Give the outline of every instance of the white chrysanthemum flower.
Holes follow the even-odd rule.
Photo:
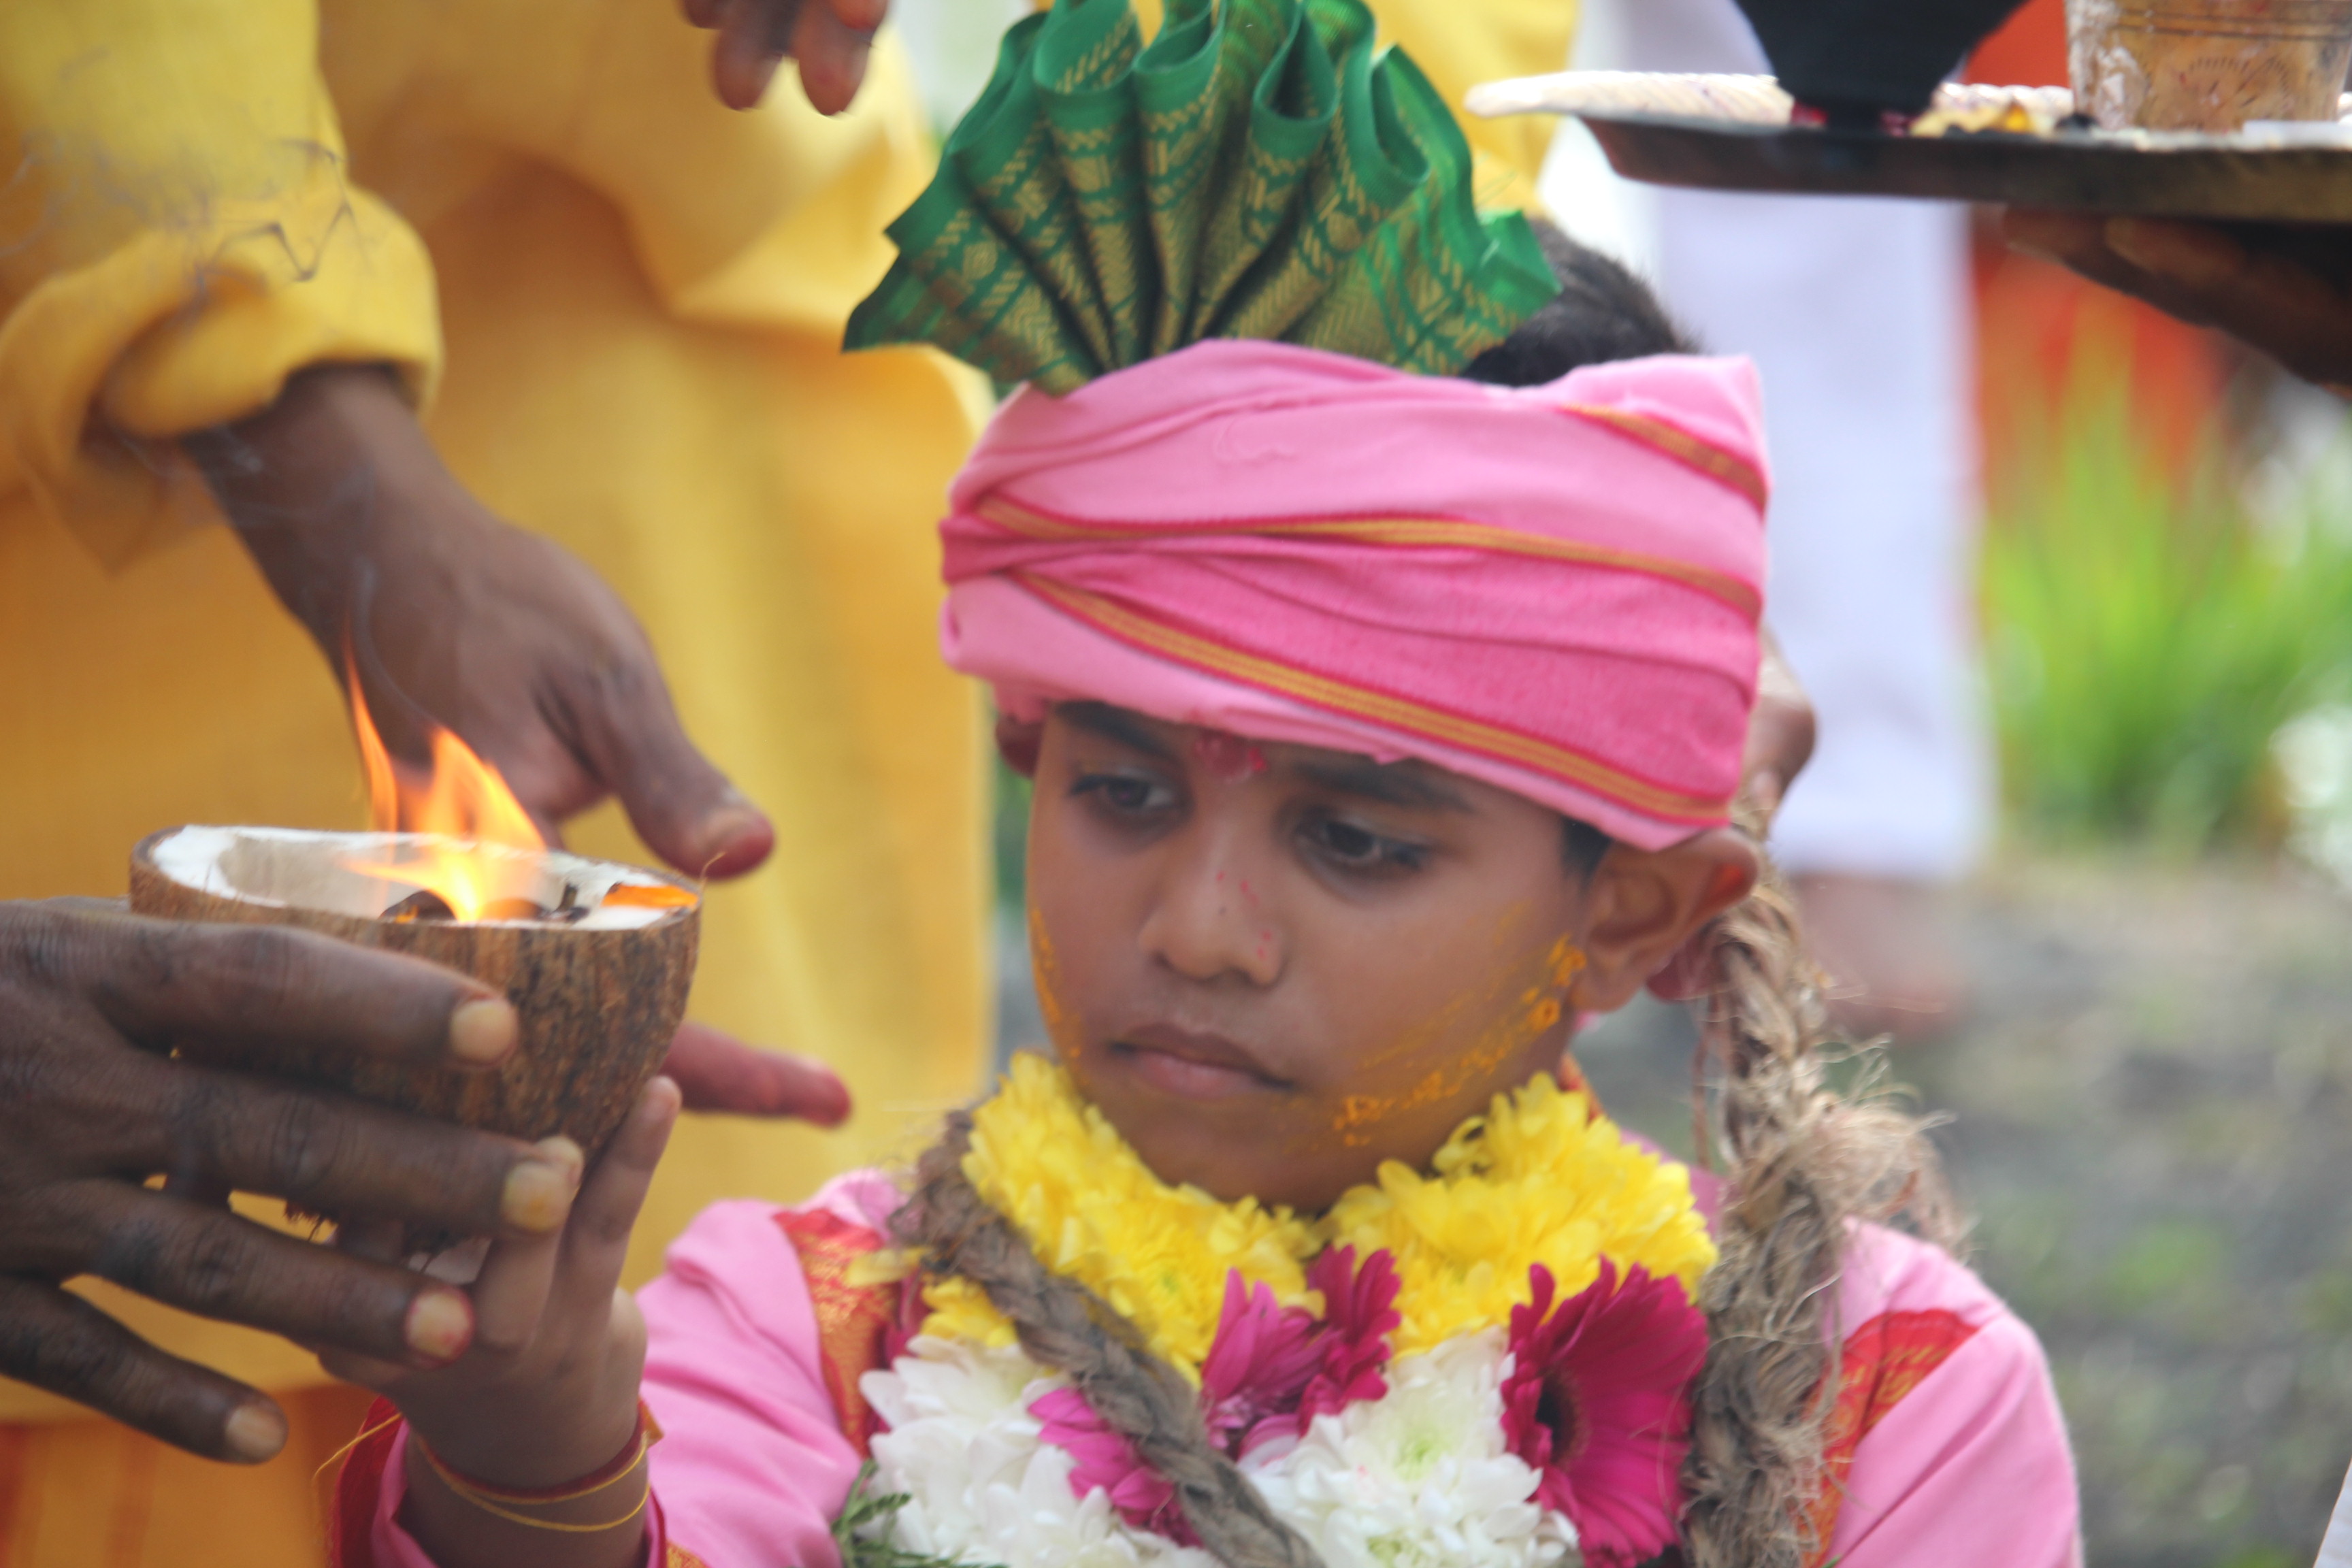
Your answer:
[[[1574,1532],[1565,1519],[1535,1502],[1538,1474],[1505,1447],[1500,1385],[1508,1360],[1500,1329],[1451,1339],[1431,1352],[1391,1363],[1386,1396],[1317,1418],[1302,1438],[1266,1445],[1244,1458],[1243,1468],[1274,1509],[1316,1548],[1328,1568],[1544,1568],[1573,1558]]]
[[[927,1336],[917,1338],[888,1369],[866,1373],[860,1390],[888,1426],[871,1443],[879,1491],[909,1496],[891,1524],[893,1541],[909,1552],[961,1563],[1014,1568],[1216,1568],[1213,1558],[1125,1526],[1099,1488],[1080,1500],[1070,1487],[1073,1460],[1065,1450],[1041,1440],[1041,1423],[1028,1412],[1032,1402],[1067,1381],[1047,1373],[1014,1346],[993,1349]]]

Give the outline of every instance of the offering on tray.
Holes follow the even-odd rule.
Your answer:
[[[1905,195],[2134,215],[2285,225],[2352,222],[2352,124],[2336,119],[2251,121],[2231,131],[2106,130],[2081,114],[2070,89],[1944,83],[1917,116],[1883,115],[1871,126],[1840,125],[1762,76],[1574,71],[1481,85],[1472,89],[1466,107],[1482,116],[1545,111],[1582,117],[1620,175],[1659,184],[1734,191]]]
[[[2229,132],[2252,122],[2332,120],[2352,60],[2352,0],[2067,0],[2071,78],[2079,109],[2101,128]]]

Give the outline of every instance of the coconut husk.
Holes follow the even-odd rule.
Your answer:
[[[173,828],[142,839],[131,858],[131,903],[138,914],[200,921],[294,926],[361,945],[410,954],[467,973],[506,994],[520,1014],[520,1045],[501,1067],[484,1072],[458,1072],[299,1047],[210,1040],[182,1047],[191,1058],[289,1078],[408,1111],[532,1141],[562,1133],[593,1156],[614,1134],[643,1087],[659,1068],[683,1014],[698,950],[699,903],[655,911],[641,924],[604,930],[584,921],[509,921],[478,923],[375,918],[268,897],[247,886],[195,887],[158,867],[156,849],[186,829]],[[268,842],[317,844],[316,853],[364,860],[379,858],[393,836],[271,834]],[[693,892],[691,885],[663,874],[550,852],[550,863],[623,878],[640,886],[665,883]]]

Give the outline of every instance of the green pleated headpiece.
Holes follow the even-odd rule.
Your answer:
[[[1211,337],[1282,340],[1422,373],[1454,374],[1559,291],[1524,216],[1476,211],[1466,142],[1440,95],[1402,50],[1375,48],[1373,19],[1360,0],[1171,0],[1160,36],[1147,46],[1129,0],[1059,0],[1007,33],[990,84],[949,137],[937,177],[888,230],[900,253],[885,279],[850,318],[847,347],[930,342],[1008,384],[1063,394],[1097,376]]]

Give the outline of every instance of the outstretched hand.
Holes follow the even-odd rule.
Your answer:
[[[688,740],[645,634],[613,591],[568,551],[490,514],[443,466],[388,373],[371,366],[320,366],[292,378],[273,407],[237,426],[202,433],[185,442],[275,593],[339,668],[352,651],[371,712],[395,754],[423,755],[423,720],[445,724],[499,771],[552,842],[561,821],[615,795],[648,847],[687,874],[725,878],[756,868],[773,847],[773,827]]]
[[[848,107],[862,84],[871,44],[887,12],[887,0],[684,0],[685,16],[697,26],[718,31],[710,66],[716,95],[731,109],[747,110],[760,103],[780,62],[789,55],[797,62],[803,88],[811,104],[824,115],[837,114]]]
[[[2352,379],[2352,225],[2221,226],[2014,208],[2003,215],[2003,232],[2013,247],[2059,262],[2094,281],[2142,299],[2185,321],[2219,328],[2271,354],[2299,377],[2341,389]]]

